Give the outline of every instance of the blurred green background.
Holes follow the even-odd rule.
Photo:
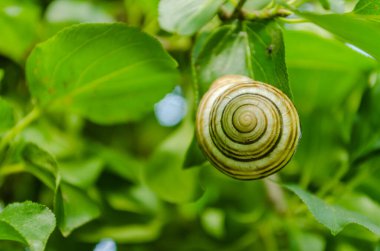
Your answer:
[[[65,27],[80,23],[106,23],[121,22],[137,28],[156,38],[167,52],[177,61],[181,78],[175,83],[170,83],[170,90],[140,119],[128,122],[103,125],[86,119],[75,113],[47,113],[31,124],[15,139],[10,156],[1,159],[0,174],[0,207],[18,201],[32,200],[53,208],[55,193],[25,169],[20,153],[26,142],[34,143],[51,154],[58,161],[60,177],[81,194],[74,193],[71,202],[79,207],[83,221],[68,230],[69,234],[65,238],[57,227],[47,243],[46,250],[94,250],[95,245],[105,239],[114,241],[118,250],[144,251],[153,250],[268,250],[323,251],[379,250],[379,233],[373,228],[380,228],[379,150],[380,146],[380,84],[379,67],[376,54],[380,49],[380,33],[368,34],[363,31],[362,36],[375,41],[378,45],[370,55],[355,47],[338,30],[352,30],[353,36],[361,31],[348,22],[336,23],[337,35],[308,22],[293,23],[283,19],[277,19],[283,31],[287,69],[294,102],[301,119],[302,137],[296,153],[291,162],[279,173],[264,180],[244,182],[226,177],[197,155],[192,146],[188,151],[194,135],[194,76],[192,70],[192,53],[196,54],[203,39],[224,22],[216,15],[197,32],[181,35],[159,28],[159,0],[103,0],[85,1],[63,0],[0,0],[0,94],[11,106],[16,121],[22,118],[35,102],[28,89],[25,73],[26,59],[36,44],[46,40]],[[319,14],[329,13],[338,16],[363,15],[367,13],[352,12],[358,1],[322,1],[291,1],[299,10]],[[308,203],[300,193],[295,192],[307,206],[293,193],[279,184],[293,184],[322,199],[325,203],[339,207],[334,218],[328,218],[326,214],[318,217],[318,212],[324,212],[319,205]],[[0,251],[26,250],[21,244],[0,240]],[[325,221],[337,221],[336,226],[346,226],[340,217],[366,227],[350,224],[339,233],[332,235],[337,228],[326,226]],[[244,7],[248,10],[260,10],[272,1],[248,1]],[[361,215],[359,220],[340,214],[342,208]],[[380,13],[369,13],[369,20],[379,27]],[[226,10],[238,1],[225,1]],[[303,16],[294,14],[287,19],[299,20]],[[0,110],[0,132],[9,126],[2,124]],[[184,169],[182,164],[190,159],[189,167]],[[111,251],[116,250],[112,247],[96,250]],[[364,1],[375,5],[377,1]],[[75,214],[76,206],[69,212]]]

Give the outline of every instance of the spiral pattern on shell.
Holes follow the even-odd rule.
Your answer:
[[[209,91],[203,96],[198,109],[196,121],[198,142],[201,148],[212,164],[221,171],[235,178],[247,180],[263,178],[277,172],[289,162],[295,151],[300,137],[300,126],[298,114],[291,100],[282,92],[273,86],[253,80],[247,77],[236,75],[229,75],[218,79],[212,85]]]

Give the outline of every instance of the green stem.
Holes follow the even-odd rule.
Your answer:
[[[231,18],[236,18],[238,17],[240,12],[242,8],[246,2],[248,0],[239,0],[239,1],[236,6],[234,11],[231,16]]]
[[[243,19],[248,20],[254,20],[269,19],[277,17],[284,17],[288,16],[293,13],[292,12],[286,9],[282,8],[275,7],[275,8],[259,10],[259,11],[246,12],[242,12]]]
[[[268,198],[271,202],[273,204],[274,208],[279,215],[285,215],[288,210],[288,207],[286,199],[282,187],[278,184],[279,182],[279,176],[275,174],[272,176],[274,180],[267,179],[263,179],[263,180],[266,190]]]
[[[308,190],[307,189],[310,183],[313,171],[314,171],[312,167],[313,166],[306,166],[306,167],[302,173],[301,176],[299,183],[302,189]]]
[[[22,119],[12,128],[7,132],[1,140],[0,143],[0,153],[4,152],[3,151],[11,141],[29,125],[41,115],[41,111],[38,107],[34,107],[33,110]]]
[[[221,20],[224,21],[233,19],[250,20],[252,21],[255,20],[272,19],[278,17],[286,17],[292,14],[290,10],[283,8],[280,7],[280,5],[276,5],[275,1],[271,1],[266,7],[260,10],[248,11],[246,11],[242,9],[247,0],[239,0],[232,14],[228,14],[226,10],[222,7],[219,11],[218,14]]]
[[[338,184],[343,176],[346,174],[349,169],[349,164],[347,163],[342,163],[339,169],[331,180],[326,184],[317,192],[317,196],[322,197],[324,196]]]
[[[284,18],[280,17],[279,20],[283,22],[292,24],[303,23],[309,22],[308,20],[301,18]]]

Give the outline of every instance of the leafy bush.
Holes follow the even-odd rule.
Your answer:
[[[380,233],[379,153],[380,149],[380,78],[379,71],[380,49],[380,0],[308,0],[115,0],[111,1],[49,0],[1,0],[0,8],[0,250],[103,250],[270,250],[378,250]],[[219,173],[205,158],[198,147],[195,135],[195,114],[199,101],[215,79],[228,74],[241,74],[277,87],[293,99],[301,120],[302,138],[293,159],[282,171],[265,179],[252,181],[239,181]]]

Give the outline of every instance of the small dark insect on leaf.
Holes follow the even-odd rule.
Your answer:
[[[267,47],[267,51],[268,55],[271,55],[273,51],[274,47],[273,49],[274,45],[272,44],[271,44]]]

